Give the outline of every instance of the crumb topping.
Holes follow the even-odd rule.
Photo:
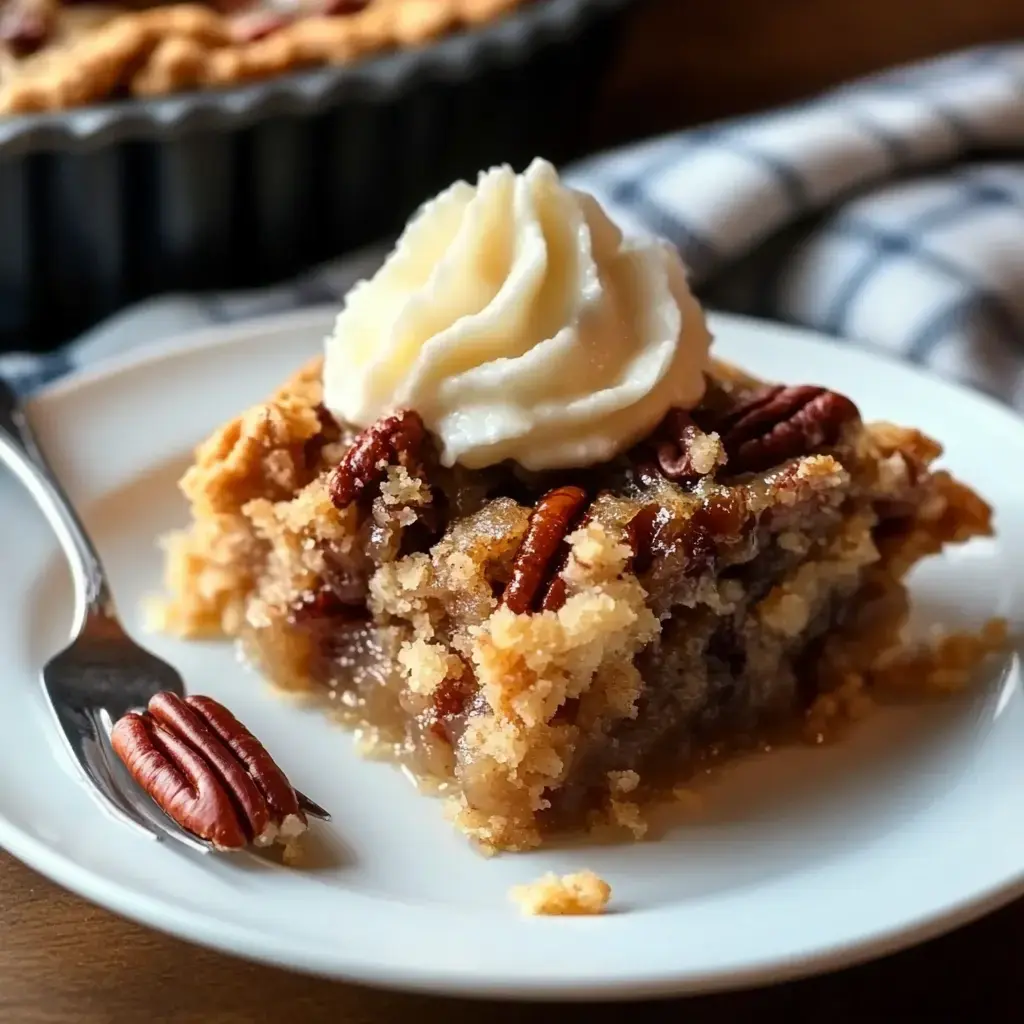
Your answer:
[[[625,794],[633,792],[638,786],[640,781],[640,777],[638,773],[632,770],[623,770],[621,771],[612,771],[608,773],[609,785],[611,792],[618,794]]]
[[[218,513],[238,513],[247,502],[260,497],[280,500],[289,497],[308,481],[308,472],[303,459],[303,445],[320,431],[320,424],[315,412],[309,405],[283,396],[280,400],[255,407],[223,427],[197,449],[195,462],[182,479],[181,488],[193,507],[195,514],[200,517]]]
[[[611,897],[611,887],[606,881],[589,869],[559,877],[550,871],[535,882],[513,887],[509,893],[510,899],[518,905],[523,914],[533,916],[557,916],[596,915],[605,912]]]
[[[456,680],[462,677],[465,667],[461,659],[442,645],[418,639],[404,643],[399,653],[398,659],[406,674],[407,684],[411,692],[423,696],[429,696],[434,693],[448,680]]]
[[[718,434],[712,432],[708,434],[700,433],[692,439],[688,452],[691,467],[697,474],[704,475],[711,474],[717,466],[726,464],[727,460],[724,447]]]

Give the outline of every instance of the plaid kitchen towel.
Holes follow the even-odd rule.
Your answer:
[[[674,134],[595,157],[566,170],[567,181],[596,195],[626,231],[660,234],[680,247],[700,296],[712,306],[816,328],[845,341],[879,347],[972,384],[1024,408],[1024,44],[975,49],[864,79],[797,106]],[[317,270],[286,286],[243,294],[155,299],[126,311],[55,354],[0,356],[0,370],[23,392],[103,357],[195,327],[339,300],[355,280],[372,272],[386,252],[378,248]]]

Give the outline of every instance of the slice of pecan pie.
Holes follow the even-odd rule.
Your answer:
[[[900,636],[908,608],[902,577],[923,556],[990,531],[990,510],[974,493],[932,465],[941,448],[915,430],[861,420],[851,400],[819,387],[766,386],[721,363],[710,363],[705,398],[691,411],[673,410],[650,437],[605,463],[570,472],[527,472],[510,461],[481,471],[440,465],[435,441],[414,411],[400,411],[359,432],[336,422],[323,408],[318,360],[272,398],[216,432],[200,449],[182,484],[195,516],[190,528],[168,540],[169,601],[162,606],[162,627],[190,636],[223,634],[241,639],[247,653],[280,688],[323,693],[343,719],[449,797],[457,826],[489,847],[520,850],[538,844],[549,830],[576,826],[597,811],[642,832],[638,802],[680,777],[708,749],[745,742],[776,725],[795,722],[855,699],[880,682],[913,669],[922,681],[959,682],[998,639],[998,630],[949,642],[929,656],[903,651]]]
[[[565,186],[552,166],[538,159],[521,175],[500,167],[445,191],[417,214],[376,276],[350,291],[324,354],[271,399],[220,430],[202,446],[182,485],[192,507],[193,526],[170,540],[164,627],[188,635],[227,633],[283,689],[323,693],[370,746],[390,752],[448,796],[459,828],[494,849],[536,846],[547,831],[603,816],[642,834],[639,802],[672,783],[708,751],[740,744],[804,716],[816,736],[832,712],[856,709],[877,680],[913,675],[947,687],[961,682],[999,633],[949,639],[933,652],[907,654],[899,640],[908,605],[901,579],[920,558],[990,530],[990,510],[972,491],[931,466],[941,449],[916,431],[862,421],[852,401],[822,387],[766,385],[709,358],[710,335],[677,253],[656,239],[626,239],[592,198]]]

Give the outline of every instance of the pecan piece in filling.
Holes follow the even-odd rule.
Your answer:
[[[526,534],[514,559],[511,578],[503,593],[502,603],[518,615],[533,611],[538,600],[544,601],[544,591],[560,549],[577,518],[587,505],[588,497],[586,491],[576,486],[563,486],[547,492],[538,502],[531,516]]]
[[[329,482],[330,497],[335,507],[341,509],[362,498],[372,486],[384,480],[388,465],[401,465],[413,475],[421,475],[421,454],[426,432],[422,419],[414,411],[404,410],[383,418],[360,433],[337,467],[333,470]]]
[[[858,409],[851,400],[835,392],[816,386],[773,386],[755,396],[735,410],[721,426],[721,435],[729,459],[728,468],[730,473],[753,472],[763,470],[836,443],[844,424],[859,417]]]

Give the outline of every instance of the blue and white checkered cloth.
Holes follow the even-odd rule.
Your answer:
[[[861,80],[797,106],[667,136],[590,159],[565,171],[567,181],[596,195],[626,231],[658,233],[678,245],[691,269],[693,283],[709,306],[813,327],[844,340],[887,350],[988,391],[1024,409],[1024,44],[979,48]],[[374,270],[385,252],[377,249],[315,271],[286,286],[243,294],[157,299],[132,308],[52,356],[0,356],[0,371],[24,391],[95,360],[195,327],[339,300],[356,279]]]

